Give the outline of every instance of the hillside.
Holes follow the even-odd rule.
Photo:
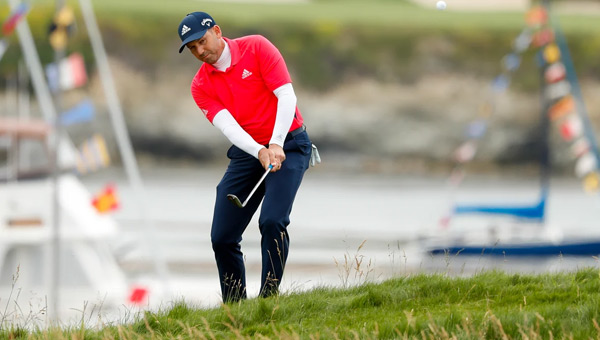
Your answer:
[[[178,39],[174,31],[184,12],[201,9],[211,12],[228,37],[234,37],[246,34],[264,34],[279,47],[288,64],[299,99],[298,104],[306,119],[309,133],[328,159],[353,159],[359,171],[363,161],[377,160],[383,171],[398,172],[443,169],[449,165],[451,153],[461,142],[464,125],[475,117],[483,99],[490,94],[490,82],[502,69],[502,58],[510,52],[513,41],[524,26],[523,13],[518,11],[496,12],[438,11],[402,1],[375,1],[368,7],[357,1],[322,1],[283,3],[207,2],[199,6],[183,0],[172,1],[168,8],[138,0],[127,1],[106,0],[95,3],[96,9],[135,149],[146,159],[174,161],[212,161],[221,159],[228,142],[199,113],[189,94],[189,83],[199,64],[189,55],[177,53]],[[525,55],[522,66],[511,87],[498,101],[498,109],[487,141],[481,145],[481,152],[475,163],[483,170],[508,165],[528,167],[532,162],[531,153],[537,134],[539,77],[533,55]],[[589,110],[596,128],[600,128],[600,105],[595,94],[600,86],[600,62],[597,56],[600,44],[596,14],[559,14],[567,35]],[[80,30],[72,40],[71,50],[84,52],[92,81],[86,89],[65,94],[65,104],[70,105],[90,93],[101,111],[105,108],[85,30]],[[32,29],[37,38],[42,62],[52,61],[52,52],[43,38],[51,1],[45,0],[30,12]],[[11,48],[0,66],[0,73],[10,77],[19,49]],[[72,131],[76,139],[94,129],[109,131],[109,121],[101,116],[93,125]],[[568,168],[566,151],[558,149],[557,165]]]

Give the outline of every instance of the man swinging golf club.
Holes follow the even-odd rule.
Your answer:
[[[303,124],[303,118],[296,105],[296,97],[284,59],[276,47],[263,36],[254,35],[231,39],[223,37],[221,29],[209,14],[202,12],[193,12],[184,17],[178,28],[181,44],[179,52],[186,48],[199,60],[203,62],[192,81],[191,92],[194,100],[207,119],[225,135],[233,145],[228,151],[229,165],[218,186],[211,232],[211,239],[219,274],[223,301],[232,302],[246,298],[245,266],[240,244],[243,233],[262,200],[259,223],[261,235],[262,269],[260,296],[266,297],[277,293],[288,254],[289,238],[287,228],[290,222],[289,217],[296,194],[311,160],[312,144]]]

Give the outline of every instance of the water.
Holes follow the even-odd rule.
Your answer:
[[[436,230],[440,218],[448,207],[449,197],[445,178],[409,177],[394,175],[330,173],[316,170],[308,172],[296,200],[291,218],[292,223],[289,229],[291,241],[286,279],[288,286],[340,285],[339,264],[346,256],[364,256],[364,261],[372,261],[373,276],[388,276],[393,272],[437,271],[448,269],[447,259],[440,264],[423,254],[416,239],[421,235]],[[157,239],[162,240],[160,246],[173,272],[188,277],[200,277],[212,283],[202,302],[211,303],[218,302],[218,288],[209,236],[216,185],[222,174],[221,169],[183,169],[145,171],[147,212],[158,231]],[[548,206],[548,224],[559,227],[566,236],[585,236],[600,237],[600,231],[596,222],[600,213],[598,197],[585,194],[577,180],[553,180]],[[477,178],[468,181],[456,192],[455,199],[462,202],[531,203],[537,201],[539,188],[535,179],[510,179]],[[525,271],[553,270],[557,268],[568,269],[581,264],[595,264],[595,258],[575,263],[563,258],[556,263],[543,259],[544,266],[514,259],[493,260],[477,259],[482,269],[498,265]],[[256,284],[260,266],[259,235],[256,215],[244,235],[243,248],[247,264],[250,284]],[[120,221],[127,236],[139,235],[142,227],[138,222],[137,211],[128,202],[136,202],[131,192],[123,182],[120,189],[124,208],[114,216]],[[453,259],[459,267],[465,265],[459,260]]]

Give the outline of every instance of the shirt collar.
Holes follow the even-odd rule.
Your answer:
[[[223,37],[224,41],[225,40],[229,47],[231,55],[231,64],[230,66],[225,72],[238,63],[240,59],[240,55],[239,46],[237,42],[237,41],[229,39],[230,38]],[[207,71],[211,73],[219,71],[211,64],[204,63],[204,65],[207,69]]]

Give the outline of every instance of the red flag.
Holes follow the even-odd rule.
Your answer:
[[[545,30],[541,30],[533,35],[532,40],[532,45],[535,47],[540,47],[550,43],[554,41],[554,33],[552,30],[548,29],[543,29]]]
[[[2,28],[2,34],[6,36],[12,33],[20,20],[26,14],[28,10],[28,5],[25,3],[21,3],[11,14],[7,20],[3,23]]]
[[[92,203],[93,205],[99,213],[105,213],[113,211],[119,208],[119,202],[113,185],[107,185],[104,190],[93,199]]]
[[[132,304],[139,305],[140,305],[144,304],[147,300],[148,295],[149,291],[146,287],[142,287],[138,286],[137,287],[133,287],[130,294],[128,298],[128,302]]]
[[[560,133],[563,139],[568,142],[575,138],[580,136],[583,130],[583,125],[580,118],[575,114],[571,114],[568,118],[563,121],[560,126]]]

